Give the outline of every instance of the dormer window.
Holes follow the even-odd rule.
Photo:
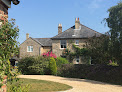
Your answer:
[[[66,48],[66,40],[61,40],[60,43],[60,48],[62,49]]]
[[[33,52],[33,46],[27,46],[27,52]]]
[[[79,45],[79,40],[75,40],[75,45]]]

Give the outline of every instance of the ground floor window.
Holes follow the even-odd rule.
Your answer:
[[[79,61],[79,56],[76,56],[76,64],[79,64],[80,60]]]

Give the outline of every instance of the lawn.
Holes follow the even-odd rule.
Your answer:
[[[63,84],[55,82],[41,80],[31,79],[20,79],[21,82],[22,80],[22,85],[24,86],[28,84],[30,85],[30,87],[29,92],[43,92],[41,91],[47,92],[60,91],[62,91],[67,90],[72,88],[72,87],[65,84]]]

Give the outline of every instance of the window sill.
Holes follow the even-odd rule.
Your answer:
[[[76,44],[74,45],[79,46],[79,44]]]
[[[26,51],[29,52],[34,52],[32,51]]]
[[[60,48],[62,50],[67,48]]]

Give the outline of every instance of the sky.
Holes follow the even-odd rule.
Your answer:
[[[50,38],[58,34],[58,24],[61,23],[62,25],[62,31],[64,31],[73,26],[74,24],[75,26],[75,18],[78,17],[79,17],[80,21],[80,23],[98,32],[103,33],[104,33],[110,30],[109,29],[103,20],[105,19],[103,18],[108,18],[109,14],[107,11],[110,7],[117,5],[117,3],[121,0],[20,0],[20,4],[18,5],[14,5],[12,4],[8,11],[9,19],[9,20],[12,18],[16,19],[16,25],[18,25],[20,30],[19,35],[19,39],[17,40],[21,43],[20,44],[26,40],[26,33],[29,33],[29,36],[33,38]]]

